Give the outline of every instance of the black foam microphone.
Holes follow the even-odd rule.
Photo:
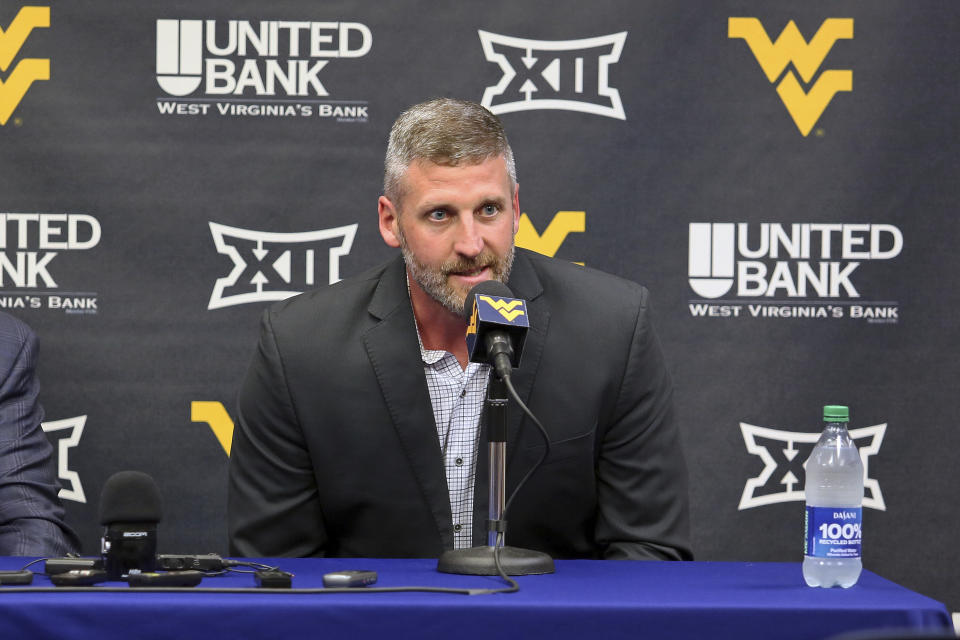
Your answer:
[[[105,527],[102,539],[102,554],[105,570],[112,581],[130,573],[155,571],[157,560],[157,525],[163,515],[160,493],[152,477],[145,473],[137,471],[121,471],[111,476],[102,489],[100,501],[100,523]]]
[[[519,366],[522,350],[529,324],[525,300],[513,298],[513,292],[502,282],[490,280],[475,285],[466,297],[464,313],[469,319],[466,337],[470,362],[491,363],[501,379],[511,376],[511,369]]]

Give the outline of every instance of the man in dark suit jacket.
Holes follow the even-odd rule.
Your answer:
[[[26,324],[0,311],[0,556],[60,556],[78,549],[76,536],[64,522],[64,511],[58,497],[59,487],[55,477],[51,446],[41,428],[43,412],[37,401],[39,386],[35,373],[38,348],[36,336]]]
[[[530,327],[513,385],[550,434],[550,456],[509,507],[507,543],[564,558],[690,559],[686,468],[673,415],[671,383],[650,321],[647,290],[626,280],[513,248],[520,213],[513,157],[498,119],[478,104],[443,99],[412,107],[394,123],[387,155],[384,196],[379,201],[379,227],[386,244],[400,248],[403,255],[366,273],[280,303],[264,313],[260,343],[240,393],[238,422],[232,446],[228,516],[232,554],[251,556],[435,557],[448,548],[486,544],[486,452],[479,440],[478,409],[489,372],[467,362],[462,311],[467,291],[487,278],[506,281],[516,297],[527,299]],[[513,407],[508,419],[507,482],[511,489],[541,456],[545,445],[532,425]],[[480,376],[480,393],[465,383],[450,418],[441,410],[431,368],[440,356],[458,373]],[[455,418],[472,447],[454,460],[446,449]],[[456,471],[463,464],[482,470],[457,490]]]

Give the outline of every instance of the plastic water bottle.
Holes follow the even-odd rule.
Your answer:
[[[824,407],[825,428],[806,463],[806,480],[805,555],[803,563],[803,575],[807,585],[813,587],[850,587],[856,583],[861,573],[862,503],[864,488],[864,472],[860,455],[847,430],[849,411],[847,406],[828,405]]]

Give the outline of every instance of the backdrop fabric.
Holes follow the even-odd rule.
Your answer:
[[[944,0],[796,2],[543,1],[467,3],[338,1],[55,2],[0,4],[0,308],[28,322],[40,337],[44,428],[55,447],[66,510],[88,553],[99,552],[98,496],[106,478],[120,469],[141,469],[156,478],[165,501],[160,552],[226,552],[226,473],[237,389],[255,345],[259,315],[273,301],[359,273],[393,255],[377,232],[376,213],[388,127],[404,107],[440,95],[481,101],[501,117],[516,153],[522,213],[518,245],[639,281],[652,291],[655,320],[675,384],[677,409],[690,469],[693,540],[697,560],[795,562],[802,557],[804,462],[820,431],[823,404],[846,404],[866,471],[863,556],[866,568],[960,610],[957,543],[958,360],[957,203],[960,199],[958,128],[960,4]]]

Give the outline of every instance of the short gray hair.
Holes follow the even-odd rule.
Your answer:
[[[479,103],[448,98],[439,98],[410,107],[397,118],[391,130],[385,159],[384,194],[397,205],[402,194],[402,177],[412,162],[421,159],[445,166],[480,163],[491,157],[504,155],[512,187],[516,182],[516,172],[513,154],[500,120]]]

